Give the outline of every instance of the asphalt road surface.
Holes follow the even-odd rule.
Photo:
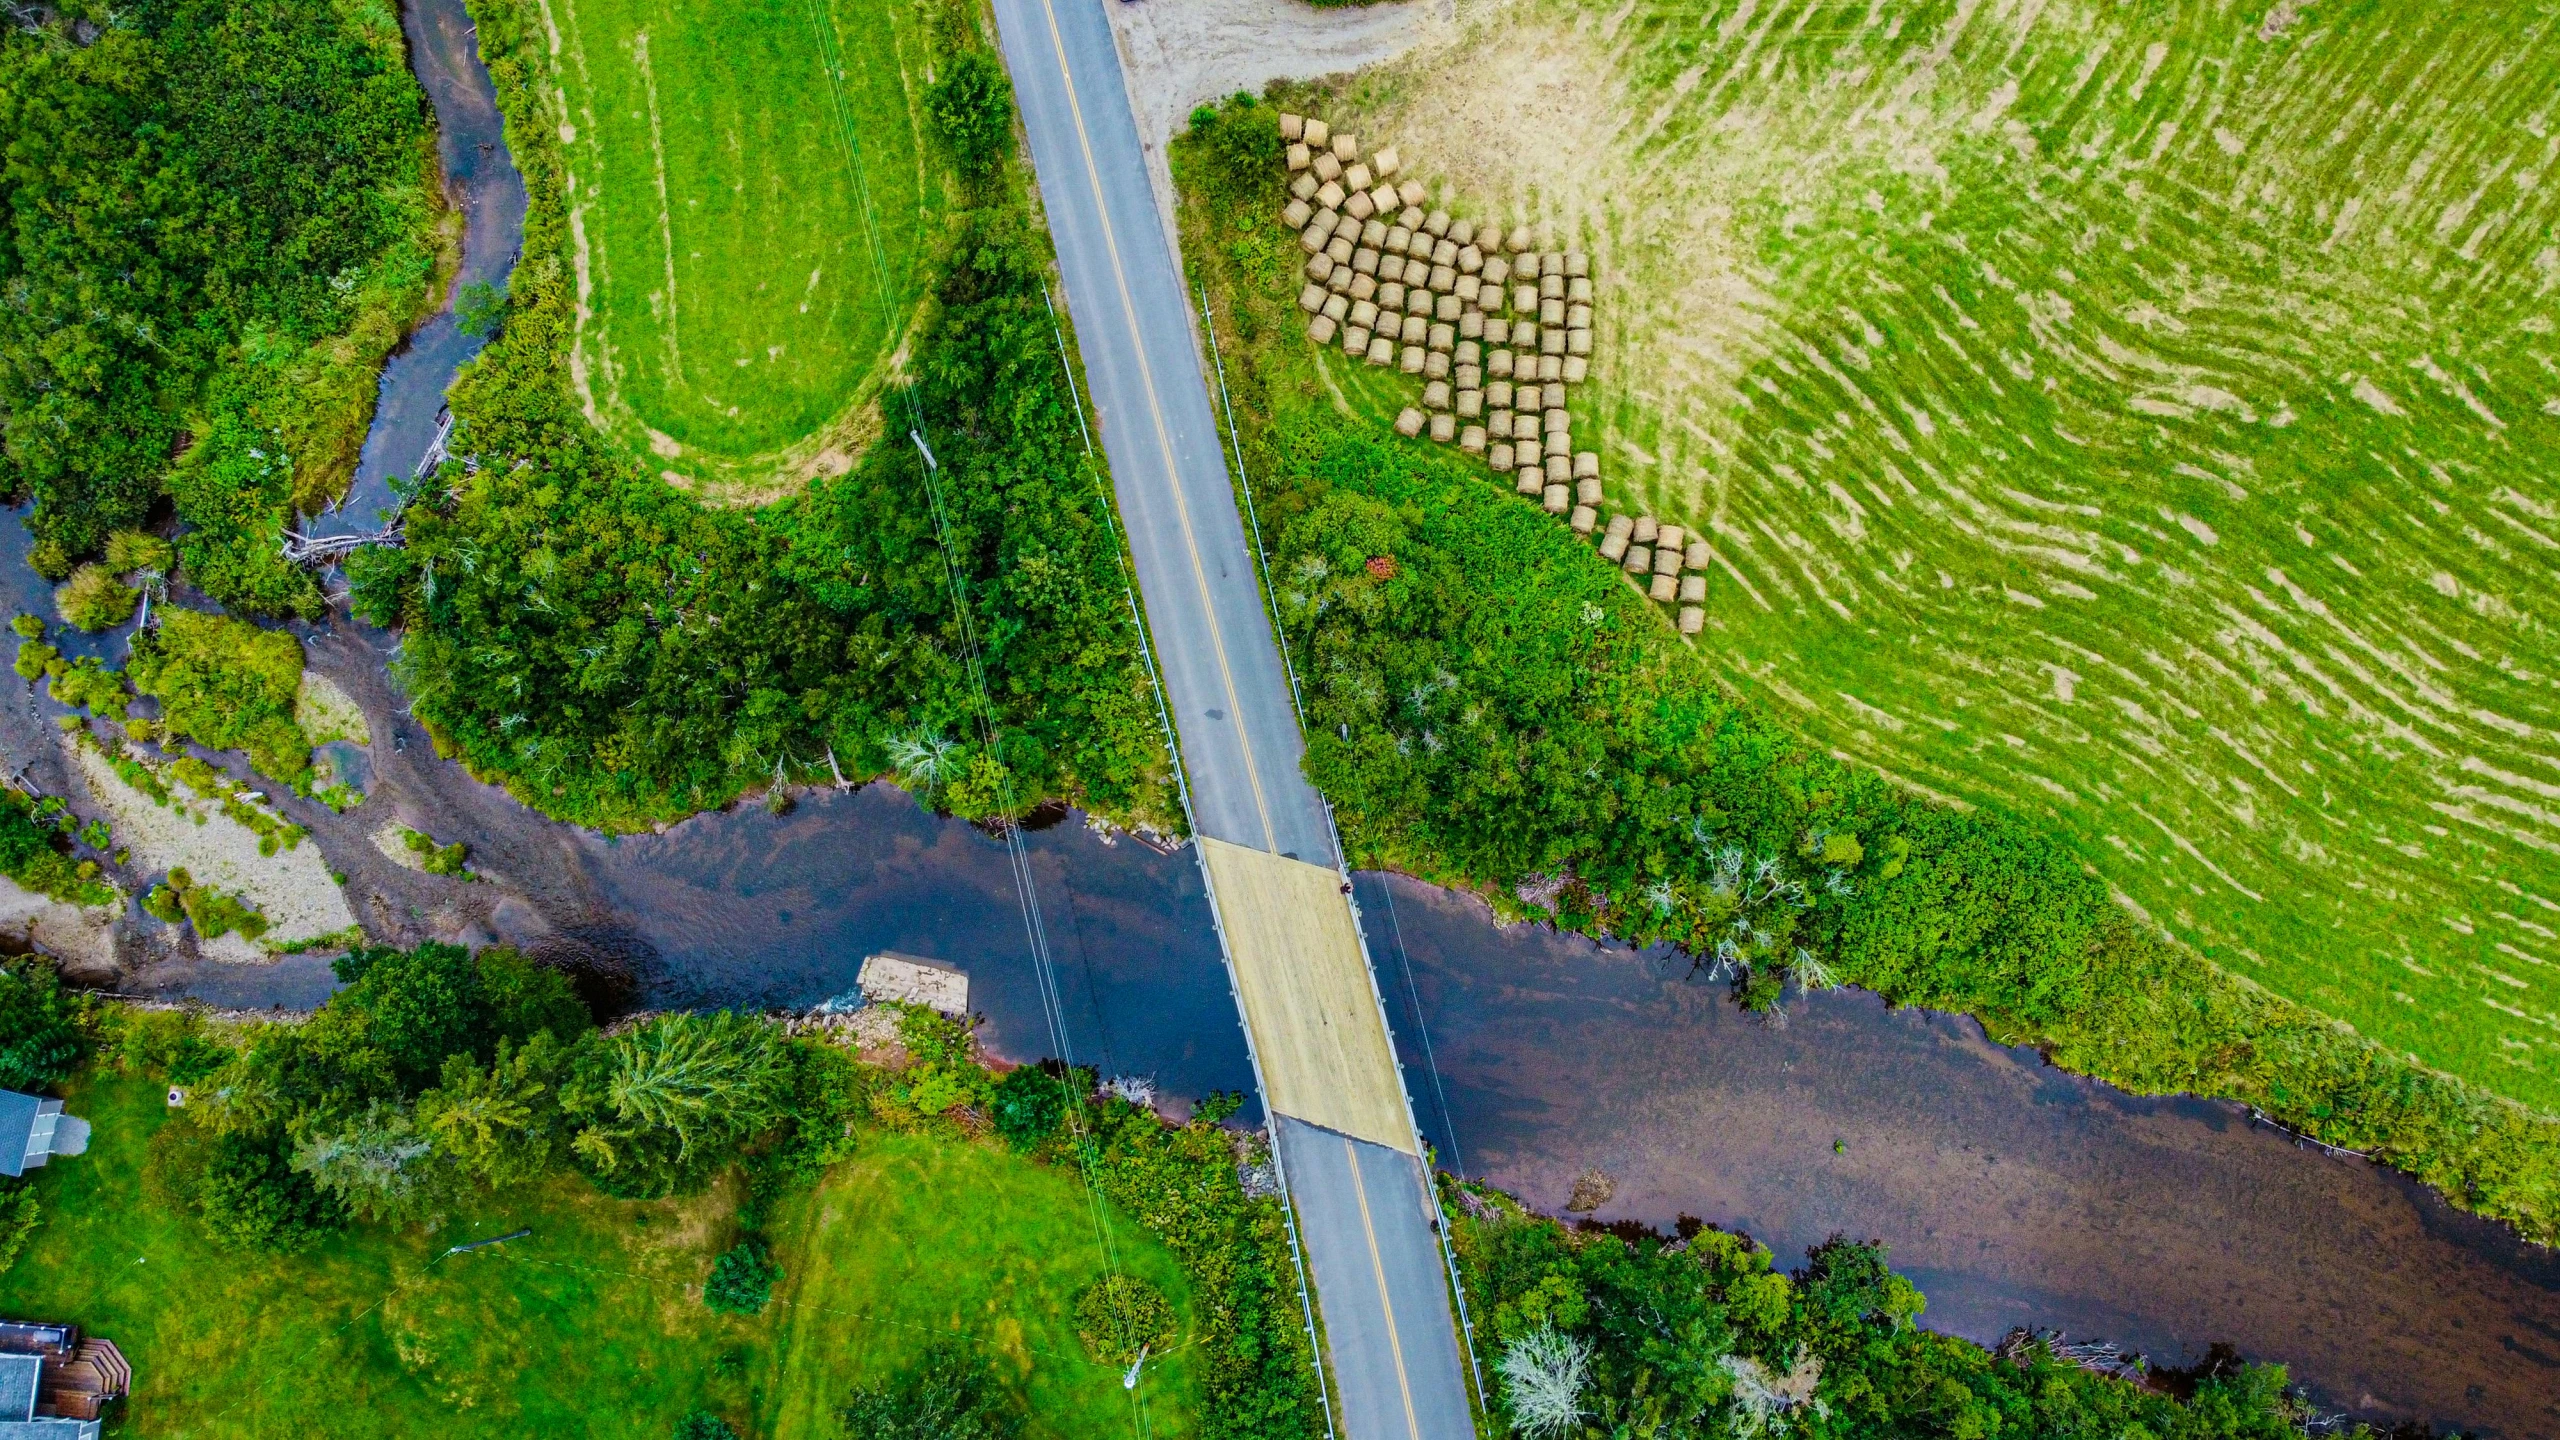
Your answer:
[[[1204,835],[1330,867],[1339,861],[1322,801],[1300,771],[1302,743],[1224,455],[1223,440],[1187,317],[1192,306],[1159,220],[1104,6],[1119,0],[995,0],[1000,37],[1029,135],[1031,152],[1186,766],[1195,825]],[[1412,1155],[1275,1118],[1337,1379],[1335,1398],[1351,1440],[1470,1440],[1475,1432],[1420,1162]]]

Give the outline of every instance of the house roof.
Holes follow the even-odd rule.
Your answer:
[[[0,1354],[0,1423],[32,1419],[37,1398],[43,1358],[35,1355]]]
[[[0,1090],[0,1175],[15,1177],[23,1174],[37,1120],[42,1108],[38,1097],[14,1091]]]

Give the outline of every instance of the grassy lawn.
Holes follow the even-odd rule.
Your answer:
[[[1702,658],[1815,741],[1937,793],[2038,818],[2151,918],[2233,971],[2431,1064],[2552,1112],[2560,1090],[2560,637],[2546,613],[2560,541],[2560,388],[2549,248],[2560,208],[2542,114],[2559,42],[2538,10],[2334,0],[2316,6],[1855,4],[1693,0],[1624,13],[1524,0],[1484,35],[1363,76],[1325,111],[1369,144],[1390,143],[1458,215],[1555,219],[1596,257],[1598,350],[1579,419],[1600,437],[1611,503],[1705,528],[1716,550]],[[1413,385],[1343,364],[1327,357],[1345,404],[1386,418]]]
[[[703,1405],[741,1421],[769,1411],[757,1434],[819,1435],[844,1389],[913,1357],[940,1329],[984,1338],[1038,1412],[1041,1435],[1120,1435],[1130,1431],[1129,1396],[1077,1349],[1073,1297],[1100,1270],[1078,1181],[987,1149],[888,1137],[779,1217],[776,1253],[787,1274],[778,1303],[752,1322],[714,1316],[691,1293],[733,1236],[727,1194],[644,1204],[606,1200],[575,1179],[489,1203],[435,1235],[365,1228],[283,1261],[220,1251],[143,1194],[146,1142],[167,1116],[156,1083],[93,1074],[69,1090],[70,1108],[96,1124],[90,1152],[40,1172],[46,1222],[0,1285],[0,1315],[70,1321],[116,1341],[133,1363],[137,1383],[117,1431],[158,1436],[666,1435],[685,1411]],[[1112,1228],[1124,1266],[1182,1296],[1173,1259],[1122,1219]],[[1168,1430],[1188,1414],[1193,1381],[1178,1355],[1141,1389]],[[524,1227],[535,1234],[503,1247],[435,1260],[451,1242]]]
[[[1147,1366],[1138,1392],[1123,1391],[1118,1372],[1088,1361],[1077,1338],[1073,1300],[1106,1271],[1083,1188],[1073,1173],[1026,1164],[994,1151],[913,1137],[886,1137],[865,1151],[820,1192],[794,1203],[777,1228],[798,1260],[776,1294],[793,1319],[772,1360],[760,1433],[782,1440],[821,1440],[832,1435],[832,1410],[852,1377],[898,1371],[943,1336],[964,1335],[987,1348],[999,1374],[1027,1398],[1034,1435],[1062,1437],[1189,1434],[1197,1382],[1182,1348]],[[1109,1238],[1123,1273],[1149,1280],[1173,1298],[1190,1337],[1188,1290],[1173,1256],[1117,1214],[1108,1216]]]
[[[670,477],[713,499],[752,499],[857,453],[876,425],[864,420],[897,343],[880,299],[881,277],[911,307],[924,289],[923,248],[946,201],[941,163],[923,139],[924,9],[901,0],[545,0],[539,11],[550,34],[585,307],[573,362],[590,418]],[[876,219],[884,254],[870,251],[864,208]]]

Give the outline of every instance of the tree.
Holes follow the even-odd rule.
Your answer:
[[[1548,1440],[1565,1435],[1584,1414],[1582,1396],[1587,1385],[1592,1348],[1589,1342],[1543,1326],[1510,1342],[1496,1367],[1505,1379],[1514,1428],[1535,1440]]]
[[[740,1242],[716,1258],[703,1290],[703,1303],[716,1313],[743,1315],[759,1314],[770,1301],[772,1289],[783,1273],[763,1242],[751,1237]]]
[[[63,988],[52,965],[41,957],[27,956],[0,960],[0,1088],[30,1091],[46,1088],[65,1077],[78,1062],[82,1046],[72,998]],[[12,838],[4,824],[0,826],[0,848]],[[0,820],[21,814],[10,808]]]
[[[523,1043],[501,1038],[494,1060],[484,1068],[468,1054],[447,1055],[438,1086],[419,1096],[417,1111],[421,1128],[460,1168],[496,1187],[538,1178],[560,1159],[562,1144],[557,1084],[568,1060],[567,1051],[549,1031],[539,1031]]]
[[[679,1420],[674,1431],[674,1440],[739,1440],[738,1433],[724,1418],[711,1411],[698,1409],[688,1413]]]
[[[726,1011],[707,1015],[681,1013],[658,1016],[628,1032],[584,1046],[563,1094],[563,1107],[581,1122],[571,1142],[575,1154],[607,1189],[626,1195],[662,1195],[699,1177],[722,1143],[763,1131],[781,1117],[788,1067],[777,1032],[761,1022]]]
[[[1011,85],[1000,62],[985,50],[972,47],[954,56],[928,94],[928,108],[953,153],[958,166],[965,175],[979,179],[992,172],[1010,150],[1013,107]]]
[[[1143,1352],[1160,1353],[1175,1339],[1176,1319],[1172,1305],[1159,1288],[1135,1276],[1111,1275],[1086,1288],[1078,1297],[1076,1308],[1079,1337],[1088,1355],[1100,1364],[1118,1367],[1132,1364]]]
[[[1030,1151],[1059,1132],[1064,1124],[1071,1100],[1091,1095],[1096,1085],[1094,1072],[1079,1066],[1069,1070],[1051,1061],[1035,1066],[1021,1066],[1007,1073],[994,1087],[989,1108],[996,1131],[1017,1150]]]
[[[119,581],[106,565],[93,562],[77,567],[68,581],[55,592],[56,608],[64,621],[86,632],[112,628],[131,617],[140,599],[139,592]]]
[[[371,1220],[409,1220],[432,1215],[456,1197],[463,1174],[450,1156],[441,1152],[409,1109],[378,1101],[360,1115],[325,1132],[309,1136],[293,1147],[289,1165],[353,1214]]]

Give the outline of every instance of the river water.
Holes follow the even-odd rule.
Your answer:
[[[2131,1097],[1988,1041],[1975,1023],[1842,993],[1790,998],[1779,1028],[1678,977],[1678,964],[1538,928],[1498,928],[1480,901],[1397,877],[1361,875],[1357,893],[1419,1118],[1443,1163],[1557,1210],[1586,1168],[1616,1182],[1597,1218],[1669,1227],[1683,1214],[1753,1234],[1789,1265],[1834,1231],[1882,1240],[1931,1298],[1926,1324],[1988,1343],[2021,1324],[2132,1345],[2165,1366],[2196,1362],[2217,1344],[2289,1365],[2322,1405],[2366,1418],[2560,1440],[2560,1261],[2377,1166],[2308,1151],[2223,1103]],[[784,816],[744,807],[616,841],[549,822],[434,756],[384,673],[394,639],[347,622],[302,628],[312,663],[363,705],[374,727],[371,799],[345,817],[290,800],[378,938],[509,939],[598,977],[627,1004],[808,1007],[850,992],[863,956],[883,948],[937,956],[967,969],[990,1047],[1017,1060],[1063,1052],[1110,1075],[1150,1075],[1175,1100],[1250,1086],[1250,1069],[1194,857],[1095,832],[1078,816],[1025,836],[1048,949],[1045,985],[1002,843],[883,786],[806,795]],[[502,277],[520,239],[524,200],[459,0],[410,0],[403,22],[443,127],[439,145],[470,218],[463,277]],[[443,315],[392,360],[347,524],[431,443],[443,388],[475,347]],[[332,983],[324,962],[300,957],[254,971],[156,954],[126,984],[238,1006],[316,1004]],[[389,818],[471,846],[480,884],[425,877],[389,864],[369,838]],[[30,694],[0,708],[0,747],[13,771],[65,777],[47,703]],[[0,586],[21,609],[43,605],[14,516],[0,524]]]

